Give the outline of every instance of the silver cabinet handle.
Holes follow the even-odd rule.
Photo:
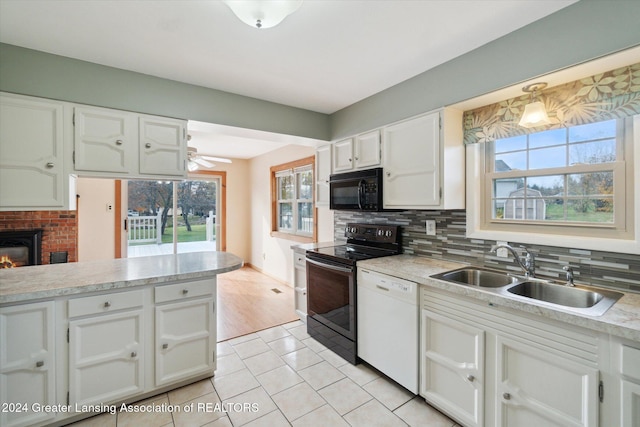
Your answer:
[[[123,141],[119,139],[115,141],[116,145],[122,145],[123,143]]]
[[[469,382],[473,382],[475,379],[476,378],[472,375],[469,375],[466,377]]]
[[[162,345],[162,349],[168,349],[168,345],[169,344],[165,343]]]
[[[146,143],[145,146],[147,148],[151,148],[151,143]]]
[[[135,358],[137,355],[138,354],[134,351],[132,352],[131,353],[131,358]]]
[[[111,307],[111,303],[108,301],[107,301],[104,303],[104,307],[107,308]]]
[[[50,169],[54,167],[55,166],[53,162],[50,162],[46,163],[46,168],[49,168]]]
[[[509,400],[511,399],[511,395],[508,393],[503,393],[503,397],[505,400]]]
[[[39,368],[43,366],[44,366],[44,361],[37,361],[36,363],[36,367]]]

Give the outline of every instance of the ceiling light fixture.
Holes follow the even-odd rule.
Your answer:
[[[551,123],[544,104],[542,101],[536,101],[537,96],[537,92],[547,87],[547,83],[541,82],[529,84],[521,89],[525,92],[531,93],[531,102],[525,106],[525,109],[519,122],[519,125],[526,128],[530,128],[540,126]]]
[[[225,2],[238,18],[249,26],[260,29],[273,27],[277,25],[285,19],[289,15],[296,11],[302,3],[302,0],[227,0]]]

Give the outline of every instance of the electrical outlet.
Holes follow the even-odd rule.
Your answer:
[[[436,234],[436,221],[434,220],[426,220],[426,235],[433,236],[437,235]]]
[[[505,248],[499,248],[496,252],[496,256],[502,258],[508,258],[509,256],[508,250]],[[497,242],[497,245],[504,245],[508,244],[508,242],[500,241]]]
[[[107,203],[106,206],[106,208],[107,212],[111,212],[113,209],[113,207],[111,203]]]

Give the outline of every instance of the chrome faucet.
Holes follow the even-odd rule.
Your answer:
[[[520,246],[523,250],[525,255],[522,259],[515,250],[514,248],[507,244],[499,244],[491,246],[490,252],[497,252],[498,249],[503,248],[508,249],[512,254],[516,263],[522,268],[524,273],[525,273],[525,277],[530,278],[528,277],[535,278],[535,259],[534,255],[527,250],[525,246]]]
[[[574,283],[574,279],[573,268],[567,265],[563,267],[563,269],[566,273],[566,277],[567,283],[566,281],[566,286],[572,287],[575,286]]]

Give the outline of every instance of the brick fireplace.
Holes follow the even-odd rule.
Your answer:
[[[41,250],[39,264],[47,264],[64,261],[73,262],[77,261],[77,242],[78,230],[77,211],[22,211],[0,212],[0,234],[4,232],[29,232],[41,230]]]

